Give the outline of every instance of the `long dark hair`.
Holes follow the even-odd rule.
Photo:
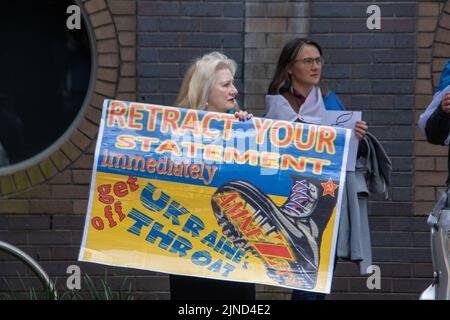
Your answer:
[[[268,94],[282,94],[289,91],[292,83],[290,76],[287,71],[289,65],[295,60],[300,49],[305,45],[311,45],[317,48],[322,57],[322,50],[319,44],[307,38],[296,38],[286,43],[284,46],[279,57],[275,73],[272,79],[268,90]],[[322,93],[324,97],[325,97],[328,90],[321,85]]]

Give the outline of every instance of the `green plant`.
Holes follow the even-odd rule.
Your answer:
[[[100,279],[100,289],[97,289],[96,285],[89,275],[86,274],[82,279],[82,289],[78,290],[59,290],[56,299],[61,300],[134,300],[133,286],[131,281],[126,278],[122,281],[121,285],[118,291],[114,291],[108,281],[106,273],[104,279]],[[8,291],[0,294],[0,300],[54,300],[55,298],[54,292],[48,287],[41,290],[37,290],[34,288],[27,288],[22,277],[18,274],[22,289],[14,288],[6,278],[3,278]],[[55,285],[56,288],[56,281],[54,281]]]
[[[130,281],[128,288],[124,293],[123,289],[125,285],[126,287],[127,277],[123,280],[118,292],[114,292],[111,287],[108,283],[106,273],[105,278],[100,280],[101,287],[101,291],[99,292],[91,278],[86,273],[84,280],[86,288],[91,300],[133,300],[134,296],[132,287],[132,283]]]
[[[53,300],[58,299],[57,293],[49,286],[45,286],[42,290],[37,290],[34,288],[27,288],[21,275],[17,274],[19,280],[22,288],[13,288],[13,285],[3,276],[3,280],[7,287],[8,291],[0,295],[0,300]]]

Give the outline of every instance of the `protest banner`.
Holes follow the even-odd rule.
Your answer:
[[[79,260],[117,266],[233,281],[250,282],[326,293],[330,291],[336,241],[350,135],[349,129],[273,120],[255,117],[246,121],[240,121],[230,114],[192,110],[116,100],[105,100],[95,154],[89,202]]]

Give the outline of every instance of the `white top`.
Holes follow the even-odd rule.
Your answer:
[[[315,86],[308,95],[304,103],[301,107],[298,114],[293,109],[287,100],[281,95],[266,95],[265,99],[266,109],[266,113],[265,117],[275,119],[293,121],[299,120],[306,123],[317,124],[321,124],[322,115],[326,111],[321,91],[319,87]]]

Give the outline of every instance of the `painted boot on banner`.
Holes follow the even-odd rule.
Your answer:
[[[315,288],[319,262],[319,248],[317,240],[319,236],[319,230],[311,217],[317,205],[318,199],[318,187],[304,179],[295,179],[288,200],[280,208],[264,193],[252,184],[242,180],[231,181],[218,188],[212,198],[213,211],[224,234],[237,246],[243,248],[261,259],[266,268],[267,275],[281,285],[309,289]]]

